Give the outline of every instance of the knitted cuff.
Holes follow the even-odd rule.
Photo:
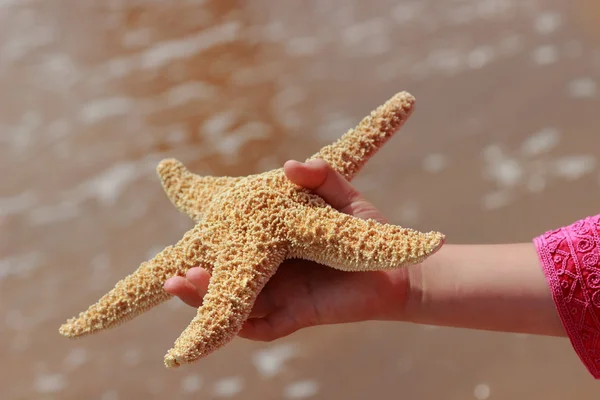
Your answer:
[[[596,379],[600,379],[600,265],[599,261],[600,247],[600,215],[580,220],[568,226],[548,232],[533,239],[545,276],[550,287],[555,304],[565,329],[573,347],[586,367]]]

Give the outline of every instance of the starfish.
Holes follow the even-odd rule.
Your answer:
[[[187,269],[200,266],[212,273],[207,293],[195,316],[163,359],[167,368],[172,368],[195,362],[224,346],[236,336],[249,315],[257,296],[285,259],[302,258],[344,271],[369,271],[399,268],[419,263],[439,249],[444,244],[444,234],[434,231],[425,233],[395,225],[379,223],[372,219],[365,220],[339,212],[311,191],[294,184],[286,178],[282,168],[243,177],[204,177],[191,173],[176,159],[164,159],[156,168],[166,195],[178,210],[187,214],[196,222],[177,244],[167,247],[150,260],[142,263],[137,270],[120,281],[93,305],[61,326],[59,332],[66,337],[79,337],[114,327],[139,315],[173,297],[162,289],[164,282],[174,275],[185,276]],[[309,159],[323,159],[350,181],[365,164],[407,120],[414,108],[414,96],[401,91],[360,121],[357,127],[348,131],[334,143],[323,148]]]

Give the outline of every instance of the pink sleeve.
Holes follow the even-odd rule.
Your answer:
[[[545,275],[550,286],[555,304],[572,345],[586,367],[596,379],[600,379],[600,267],[599,263],[600,245],[600,215],[580,220],[569,226],[548,232],[533,239]]]

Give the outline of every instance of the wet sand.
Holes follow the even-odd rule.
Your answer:
[[[154,173],[160,158],[177,156],[197,174],[245,175],[277,167],[290,158],[302,159],[334,140],[397,91],[408,90],[417,97],[417,110],[405,127],[375,156],[354,182],[394,223],[444,231],[452,243],[528,241],[537,234],[598,212],[599,179],[598,156],[600,113],[600,9],[593,1],[474,0],[387,1],[353,2],[184,1],[176,2],[0,1],[0,253],[0,398],[7,399],[310,399],[592,399],[600,390],[565,339],[375,322],[312,328],[271,343],[253,343],[240,339],[197,364],[171,371],[163,368],[162,357],[195,313],[175,299],[114,330],[72,342],[57,334],[61,322],[86,308],[144,260],[180,238],[192,223],[170,205]]]

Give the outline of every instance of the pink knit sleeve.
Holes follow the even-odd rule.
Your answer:
[[[600,266],[599,262],[600,246],[600,215],[580,220],[569,226],[548,232],[533,239],[545,275],[551,290],[556,307],[572,345],[584,364],[596,379],[600,379]]]

